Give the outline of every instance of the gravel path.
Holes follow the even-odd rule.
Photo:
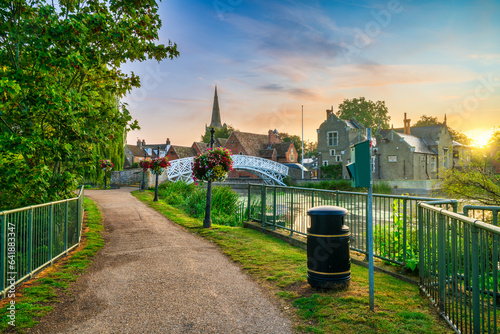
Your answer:
[[[130,194],[131,188],[114,190],[85,190],[85,195],[95,200],[101,209],[104,220],[106,245],[98,254],[93,265],[72,287],[70,296],[66,296],[53,312],[43,319],[30,333],[293,333],[291,321],[283,316],[275,303],[213,244],[182,229],[138,200]]]

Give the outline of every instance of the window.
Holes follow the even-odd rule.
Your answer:
[[[436,156],[431,156],[431,163],[430,161],[431,167],[431,172],[435,172],[437,171]]]
[[[327,145],[330,146],[337,146],[338,144],[338,132],[336,131],[329,131],[331,132],[327,132]]]
[[[237,154],[242,155],[243,155],[243,151],[242,153],[241,151]]]
[[[449,165],[448,148],[443,148],[443,167],[448,169]]]
[[[330,149],[330,156],[335,156],[335,152],[336,154],[335,150],[336,149]]]
[[[328,161],[323,161],[323,166],[328,166]]]
[[[388,162],[397,162],[397,156],[388,156]]]
[[[335,158],[336,163],[337,162],[341,162],[342,160],[342,159],[341,155],[336,155]]]
[[[371,159],[372,174],[373,173],[375,173],[376,169],[376,156],[372,156]]]

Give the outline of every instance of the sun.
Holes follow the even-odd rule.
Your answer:
[[[494,131],[494,129],[477,129],[473,130],[470,130],[464,133],[469,137],[473,141],[472,145],[479,148],[482,148],[488,145],[488,143]]]

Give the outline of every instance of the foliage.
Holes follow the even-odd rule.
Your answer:
[[[417,127],[430,126],[434,125],[438,125],[443,124],[439,122],[437,117],[422,115],[420,119],[412,126]],[[453,139],[454,140],[462,144],[466,145],[470,145],[473,141],[471,139],[461,132],[454,130],[449,127],[448,128],[449,132]]]
[[[338,106],[337,116],[341,119],[347,120],[353,118],[354,118],[364,126],[367,128],[372,128],[374,129],[380,127],[384,129],[390,128],[389,127],[390,116],[388,114],[388,109],[386,106],[384,101],[378,101],[374,102],[370,100],[366,100],[363,96],[359,98],[353,98],[352,100],[346,99]]]
[[[466,170],[449,169],[441,171],[443,176],[442,189],[446,195],[452,198],[458,198],[477,201],[485,205],[496,206],[500,206],[500,177],[484,170],[484,166],[472,165]]]
[[[214,149],[207,149],[207,153],[201,155],[195,158],[193,164],[193,178],[195,182],[200,181],[224,181],[227,177],[227,173],[233,169],[233,161],[231,155],[230,150],[219,147]]]
[[[144,170],[142,171],[146,171],[151,168],[151,166],[152,162],[150,158],[148,158],[141,160],[139,163],[140,167]]]
[[[215,129],[214,135],[214,139],[221,138],[225,139],[229,138],[229,137],[233,131],[238,131],[233,126],[229,125],[225,125],[221,128]],[[201,141],[204,143],[210,143],[211,135],[210,128],[206,130],[206,132],[201,137]]]
[[[281,142],[293,142],[294,145],[297,152],[297,161],[299,162],[301,161],[302,151],[302,140],[300,136],[296,135],[291,135],[287,133],[278,133],[277,135]],[[304,141],[304,145],[306,144]]]
[[[206,200],[207,193],[205,189],[194,184],[187,184],[183,182],[166,182],[159,186],[159,197],[161,201],[178,208],[184,211],[193,217],[203,219],[205,214]],[[233,226],[240,224],[242,222],[236,218],[240,204],[238,201],[240,196],[227,186],[215,186],[212,190],[212,220],[214,224]]]
[[[395,199],[392,204],[391,222],[390,226],[382,228],[375,229],[374,236],[374,243],[378,248],[379,246],[378,253],[384,257],[401,262],[405,261],[404,254],[406,251],[406,260],[405,267],[413,271],[418,268],[419,260],[419,251],[417,245],[414,243],[407,242],[406,249],[403,243],[404,224],[405,224],[404,218],[401,209],[403,206],[403,200],[399,199]],[[412,239],[408,234],[407,236],[407,240],[416,240],[417,238],[415,234]],[[417,234],[413,230],[412,233]],[[387,235],[391,236],[386,238]]]
[[[142,167],[139,165],[141,164],[137,162],[133,162],[130,168],[137,168]]]
[[[73,1],[19,0],[0,3],[0,167],[3,172],[0,181],[0,209],[4,209],[52,201],[70,196],[84,175],[89,178],[102,177],[103,172],[99,168],[99,157],[108,156],[117,168],[121,168],[124,160],[123,156],[124,136],[127,131],[138,127],[131,117],[126,105],[118,101],[133,88],[140,87],[140,80],[136,75],[123,73],[120,67],[127,62],[178,57],[176,44],[155,45],[161,24],[156,1]]]
[[[320,167],[322,178],[325,178],[338,180],[342,178],[342,164],[337,164],[333,165],[321,166]]]
[[[422,115],[418,121],[412,126],[415,127],[421,127],[426,126],[437,125],[442,124],[439,122],[437,117]]]

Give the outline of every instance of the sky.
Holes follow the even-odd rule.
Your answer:
[[[404,112],[415,123],[423,115],[435,117],[442,122],[446,113],[448,127],[465,133],[480,144],[487,139],[495,127],[500,125],[500,2],[496,0],[465,1],[437,0],[338,1],[252,0],[164,0],[158,5],[162,24],[159,43],[166,44],[170,41],[176,43],[181,56],[172,60],[127,63],[122,70],[140,75],[142,87],[134,90],[121,101],[127,102],[133,118],[138,120],[141,129],[128,132],[127,142],[134,145],[139,138],[149,144],[165,143],[168,137],[174,145],[190,146],[199,140],[211,118],[214,90],[217,85],[222,122],[244,132],[267,134],[269,129],[302,136],[302,106],[304,140],[317,141],[317,130],[326,117],[326,109],[337,108],[344,100],[362,97],[374,101],[385,101],[393,127],[403,127]]]

